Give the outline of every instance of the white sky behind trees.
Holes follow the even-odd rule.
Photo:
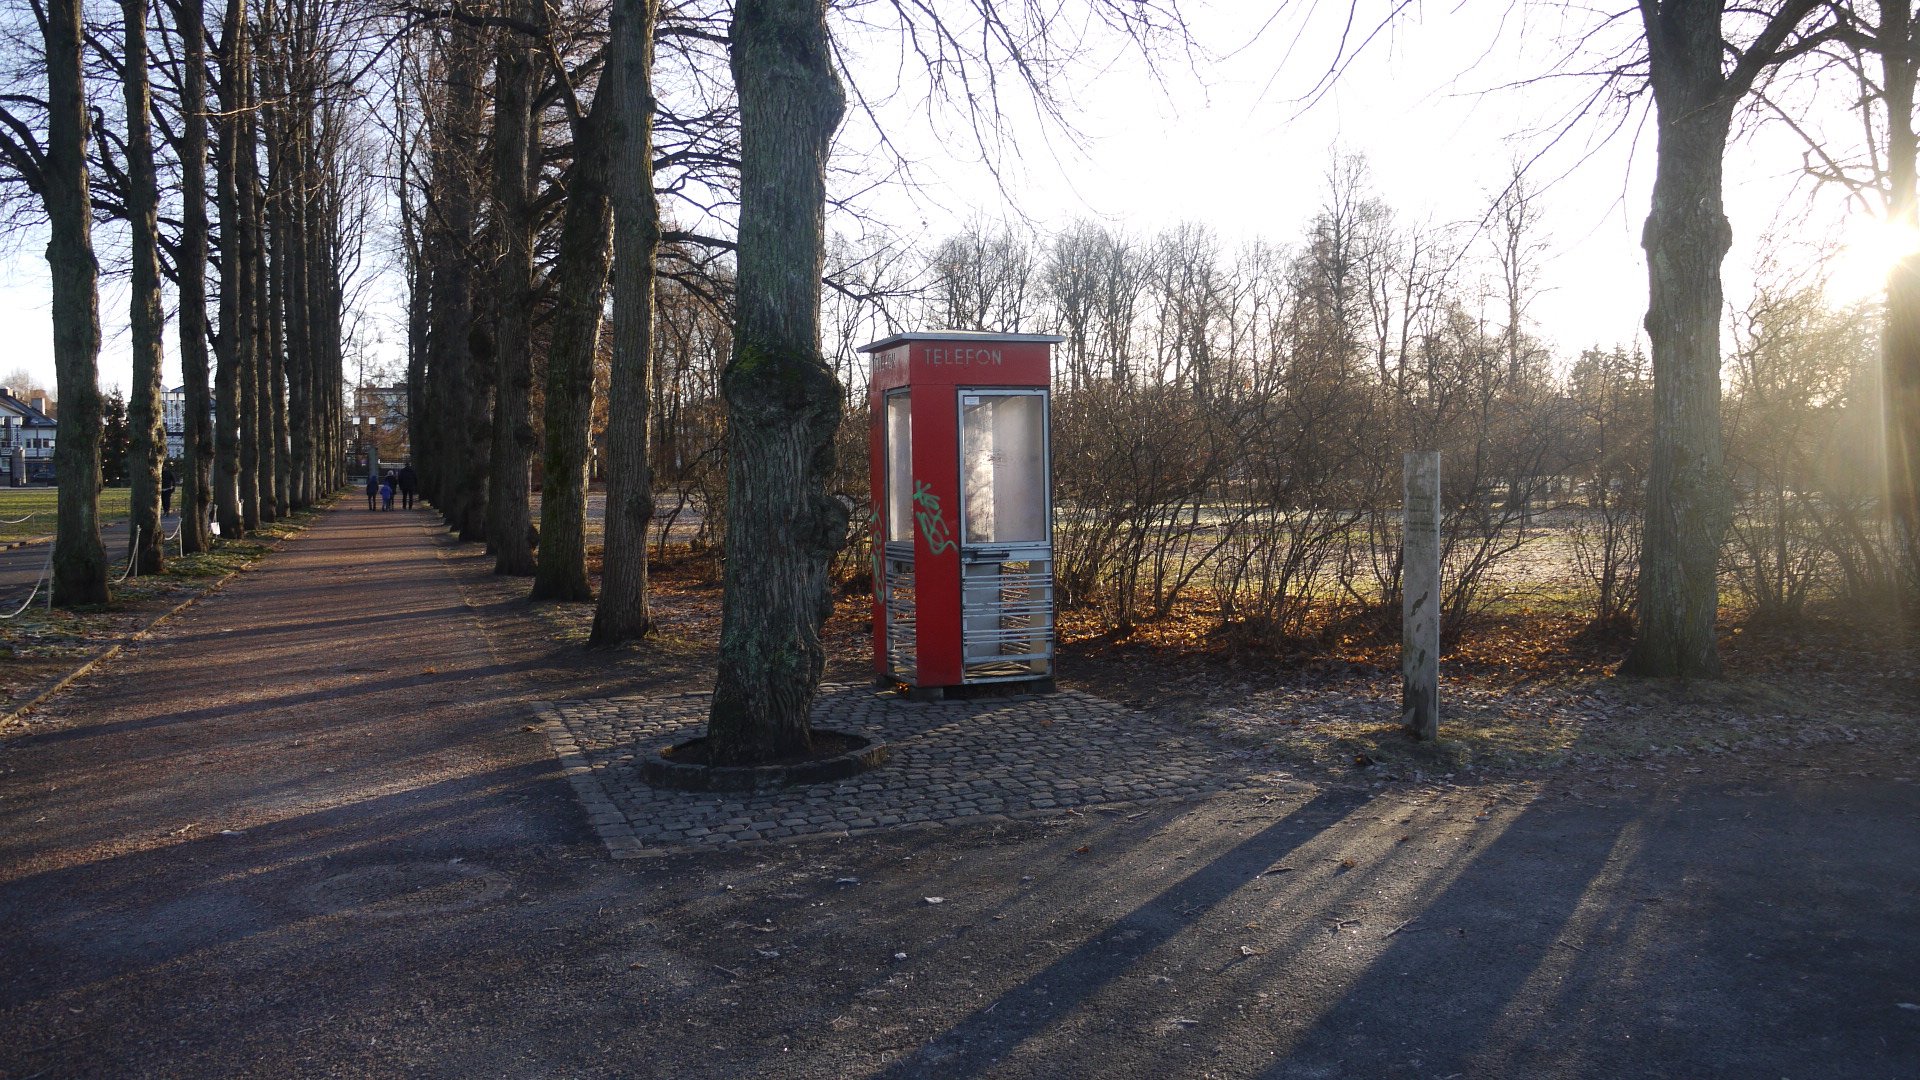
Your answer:
[[[1405,225],[1476,222],[1508,180],[1514,160],[1528,160],[1543,210],[1545,245],[1529,327],[1563,364],[1588,345],[1633,344],[1645,306],[1646,278],[1638,242],[1651,176],[1651,120],[1615,101],[1563,132],[1573,110],[1596,91],[1597,77],[1551,76],[1569,50],[1571,37],[1600,23],[1598,12],[1562,6],[1476,3],[1413,15],[1376,39],[1309,108],[1299,101],[1325,73],[1345,22],[1344,6],[1275,17],[1264,3],[1189,0],[1185,7],[1199,49],[1162,57],[1156,76],[1129,45],[1109,35],[1092,34],[1055,84],[1075,133],[1039,120],[1025,95],[1010,91],[996,178],[956,112],[927,106],[921,73],[896,36],[844,28],[840,46],[894,146],[914,160],[913,185],[873,187],[856,197],[869,222],[926,246],[971,222],[1008,220],[1044,231],[1089,218],[1141,238],[1187,221],[1209,226],[1227,251],[1255,239],[1292,246],[1322,204],[1335,153],[1364,155],[1374,191]],[[1729,303],[1742,302],[1767,235],[1788,265],[1811,265],[1821,251],[1846,241],[1853,252],[1834,263],[1836,301],[1871,295],[1890,252],[1887,238],[1836,190],[1817,191],[1800,176],[1801,144],[1783,125],[1752,124],[1728,154],[1727,203],[1736,241],[1726,263]],[[23,367],[50,386],[54,383],[43,234],[29,230],[0,253],[0,371]],[[402,278],[389,270],[364,291],[359,333],[372,361],[396,370],[404,353]],[[103,279],[101,385],[129,384],[124,283]],[[873,124],[854,108],[840,138],[841,167],[858,170],[877,143]],[[170,320],[166,382],[178,383],[177,348]],[[104,254],[122,247],[118,228],[96,239]],[[385,237],[368,238],[369,260],[393,248]],[[852,232],[872,224],[830,219],[829,228]],[[1631,15],[1612,32],[1623,38],[1638,22]],[[1355,39],[1372,28],[1362,15]]]

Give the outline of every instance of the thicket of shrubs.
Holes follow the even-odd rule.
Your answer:
[[[1306,639],[1335,619],[1391,619],[1398,609],[1401,454],[1437,448],[1444,458],[1445,625],[1456,627],[1505,600],[1575,607],[1597,624],[1618,624],[1632,612],[1652,413],[1649,363],[1632,347],[1590,348],[1566,363],[1548,354],[1526,316],[1540,259],[1537,213],[1522,184],[1503,194],[1479,229],[1409,227],[1366,193],[1363,169],[1347,161],[1331,175],[1328,201],[1295,247],[1227,246],[1203,228],[1185,227],[1139,240],[1087,223],[1047,236],[980,227],[923,252],[893,245],[838,252],[826,322],[849,401],[840,449],[840,489],[855,507],[853,540],[838,569],[850,588],[868,584],[866,360],[854,347],[896,329],[952,328],[1065,334],[1056,352],[1053,432],[1058,596],[1118,632],[1176,611],[1205,612],[1222,631],[1257,640]],[[1817,279],[1773,276],[1733,323],[1724,386],[1728,468],[1739,508],[1723,554],[1728,597],[1760,617],[1791,618],[1819,598],[1883,602],[1893,589],[1882,522],[1872,311],[1828,306]],[[664,539],[681,504],[703,508],[697,544],[716,556],[725,496],[717,373],[726,353],[726,328],[700,296],[663,285],[656,453]]]

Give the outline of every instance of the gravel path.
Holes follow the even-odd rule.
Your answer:
[[[1138,806],[617,861],[607,857],[535,724],[538,700],[627,698],[699,690],[699,670],[649,646],[609,655],[548,646],[521,604],[487,601],[485,558],[440,537],[429,515],[342,510],[67,693],[0,749],[0,1077],[180,1076],[843,1077],[1911,1077],[1920,1074],[1920,799],[1912,760],[1863,760],[1847,746],[1717,762],[1703,775],[1642,766],[1555,783],[1509,780],[1466,785],[1296,781],[1281,765],[1247,771],[1243,789],[1192,802]]]

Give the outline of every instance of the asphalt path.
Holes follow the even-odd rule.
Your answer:
[[[1281,777],[1207,801],[614,862],[597,842],[535,723],[540,698],[698,687],[644,682],[675,662],[671,650],[630,652],[650,674],[608,680],[624,655],[549,648],[523,601],[486,601],[487,559],[446,539],[432,514],[341,509],[62,694],[0,749],[0,1077],[650,1077],[1363,1078],[1764,1077],[1909,1080],[1920,1075],[1920,768],[1844,746],[1578,774],[1574,779],[1409,786]]]

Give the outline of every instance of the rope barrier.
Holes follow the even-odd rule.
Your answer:
[[[140,530],[136,525],[132,530],[127,567],[116,581],[116,584],[125,582],[132,573],[135,567],[138,554]]]
[[[52,545],[48,545],[47,558],[43,564],[43,568],[22,604],[11,613],[2,617],[9,620],[18,616],[33,602],[41,584],[45,580],[50,569],[52,554]],[[49,589],[49,602],[51,595],[51,590]]]

